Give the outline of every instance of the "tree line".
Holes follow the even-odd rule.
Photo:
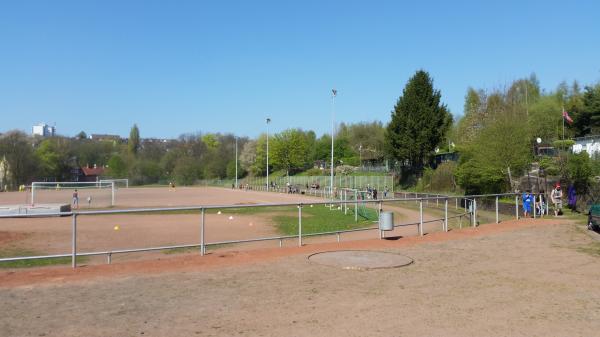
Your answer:
[[[129,178],[132,185],[152,184],[173,182],[182,185],[189,185],[200,179],[233,179],[236,173],[236,143],[238,154],[238,177],[253,176],[264,176],[266,172],[266,133],[254,139],[219,133],[196,133],[182,134],[176,139],[162,140],[141,138],[139,127],[134,125],[127,140],[96,140],[87,138],[83,131],[74,137],[57,136],[46,138],[30,136],[21,131],[15,130],[0,135],[0,164],[7,167],[2,188],[12,190],[23,184],[27,185],[33,181],[70,181],[76,178],[73,172],[78,168],[88,166],[105,167],[105,177],[118,178]],[[291,175],[308,170],[308,174],[321,175],[321,169],[314,166],[329,167],[331,139],[330,135],[316,136],[316,132],[297,129],[289,129],[270,135],[269,172],[279,171]],[[334,141],[335,165],[359,165],[362,158],[363,163],[379,162],[383,157],[384,128],[381,122],[366,122],[347,125],[343,123],[339,126]]]
[[[463,190],[469,193],[492,193],[513,190],[513,178],[523,174],[537,158],[534,154],[538,137],[549,147],[566,149],[570,143],[564,139],[600,133],[600,84],[581,87],[579,83],[561,83],[555,90],[548,92],[542,90],[535,75],[516,80],[505,88],[491,89],[467,88],[463,116],[455,121],[442,99],[442,92],[434,87],[433,79],[425,70],[418,70],[408,81],[390,114],[390,121],[385,124],[377,121],[338,125],[334,138],[334,165],[349,167],[379,165],[388,160],[403,187],[426,188],[432,178],[441,189]],[[92,165],[106,167],[105,176],[115,178],[129,178],[131,184],[152,184],[172,181],[179,184],[192,184],[199,179],[235,178],[236,142],[239,162],[238,176],[264,176],[267,170],[266,133],[253,139],[218,133],[189,133],[170,140],[143,139],[138,127],[134,125],[126,141],[88,139],[83,131],[74,137],[31,137],[20,131],[10,131],[0,136],[0,173],[4,173],[3,184],[11,190],[35,180],[60,181],[73,179],[73,168]],[[318,137],[314,131],[291,128],[269,136],[269,172],[277,171],[281,174],[326,174],[330,163],[331,135],[325,134]],[[571,179],[576,171],[579,176],[594,172],[595,160],[571,155],[551,159],[545,158],[538,164],[549,172]],[[447,162],[434,171],[436,157],[443,153],[460,153],[458,162]],[[563,109],[572,117],[563,130]],[[573,169],[573,163],[580,163],[580,167]],[[424,184],[423,176],[431,178]]]

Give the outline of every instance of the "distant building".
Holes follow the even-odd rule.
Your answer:
[[[167,143],[172,141],[172,139],[158,138],[142,138],[141,141],[143,143]]]
[[[124,140],[118,135],[102,134],[91,134],[89,137],[89,139],[97,141],[113,141],[120,142]]]
[[[99,180],[102,175],[103,175],[105,170],[104,167],[98,167],[95,165],[92,167],[88,166],[84,167],[82,167],[74,172],[77,176],[77,181],[84,182],[94,182]]]
[[[448,162],[457,162],[459,159],[459,154],[456,150],[452,152],[440,152],[435,154],[434,158],[433,167],[436,168],[443,163]]]
[[[583,151],[586,151],[590,157],[600,155],[600,135],[596,135],[594,136],[588,136],[579,138],[575,138],[575,143],[572,148],[572,153],[579,153]]]
[[[43,123],[39,123],[41,124],[34,125],[32,128],[32,135],[35,136],[47,137],[51,137],[55,136],[56,131],[56,127]]]

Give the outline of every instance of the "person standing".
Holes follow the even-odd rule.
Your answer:
[[[545,191],[543,190],[541,190],[538,197],[537,198],[537,203],[536,201],[537,206],[536,206],[539,211],[539,213],[540,217],[543,217],[545,215],[545,211],[547,206],[546,196],[545,195]]]
[[[576,211],[576,206],[577,200],[576,193],[574,185],[569,185],[568,190],[567,189],[568,206],[572,211]]]
[[[523,195],[522,199],[523,205],[524,217],[527,218],[531,215],[532,196],[530,192],[530,190],[526,190],[526,191]]]
[[[561,189],[560,183],[556,183],[555,188],[552,190],[551,195],[551,200],[553,204],[554,208],[554,213],[557,217],[560,213],[562,216],[562,201],[563,193]]]
[[[72,195],[72,206],[74,209],[78,209],[78,201],[79,203],[78,191],[79,190],[75,189]]]

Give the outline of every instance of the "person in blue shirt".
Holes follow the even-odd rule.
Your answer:
[[[526,218],[530,216],[532,207],[533,197],[531,194],[530,190],[528,190],[522,195],[523,205],[524,217]]]

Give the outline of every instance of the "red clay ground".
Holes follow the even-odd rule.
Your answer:
[[[580,251],[594,242],[588,235],[571,223],[554,219],[538,220],[531,219],[400,239],[395,241],[371,240],[223,253],[200,257],[196,255],[178,256],[158,261],[139,261],[73,269],[60,267],[0,273],[0,301],[3,305],[3,313],[0,317],[0,336],[291,336],[596,336],[600,328],[600,293],[596,282],[600,278],[599,257]],[[366,271],[349,271],[311,263],[305,258],[312,252],[333,249],[373,249],[400,253],[412,257],[416,263],[404,268]]]
[[[196,244],[200,242],[200,212],[193,214],[126,214],[95,216],[78,216],[78,252],[90,252],[186,244]],[[323,199],[298,195],[235,190],[219,188],[197,188],[192,187],[172,189],[164,188],[132,188],[119,190],[119,208],[132,207],[183,206],[238,204],[307,202],[323,201]],[[71,252],[71,217],[51,217],[49,218],[8,218],[0,219],[0,242],[5,250],[9,249],[13,251],[25,250],[43,254],[62,254]],[[216,242],[278,236],[279,234],[271,219],[274,214],[230,214],[224,209],[222,214],[206,214],[205,242]],[[418,222],[418,211],[384,205],[384,209],[396,211],[396,220],[406,222]],[[165,256],[161,252],[112,255],[113,261],[122,261],[148,258],[153,259]],[[347,233],[341,236],[342,240],[358,240],[378,237],[378,231]],[[398,229],[387,235],[402,236],[416,235],[417,231],[416,227]],[[278,246],[278,241],[243,244],[244,248],[261,248]],[[335,237],[326,237],[305,239],[309,243],[334,241]],[[425,230],[429,232],[441,230],[441,222],[426,225]],[[107,258],[103,256],[90,259],[89,263],[104,263]],[[0,198],[10,199],[19,193],[0,193]],[[282,243],[287,246],[296,244],[296,240],[287,240]],[[238,244],[234,249],[242,249]],[[426,216],[426,220],[432,217]]]

